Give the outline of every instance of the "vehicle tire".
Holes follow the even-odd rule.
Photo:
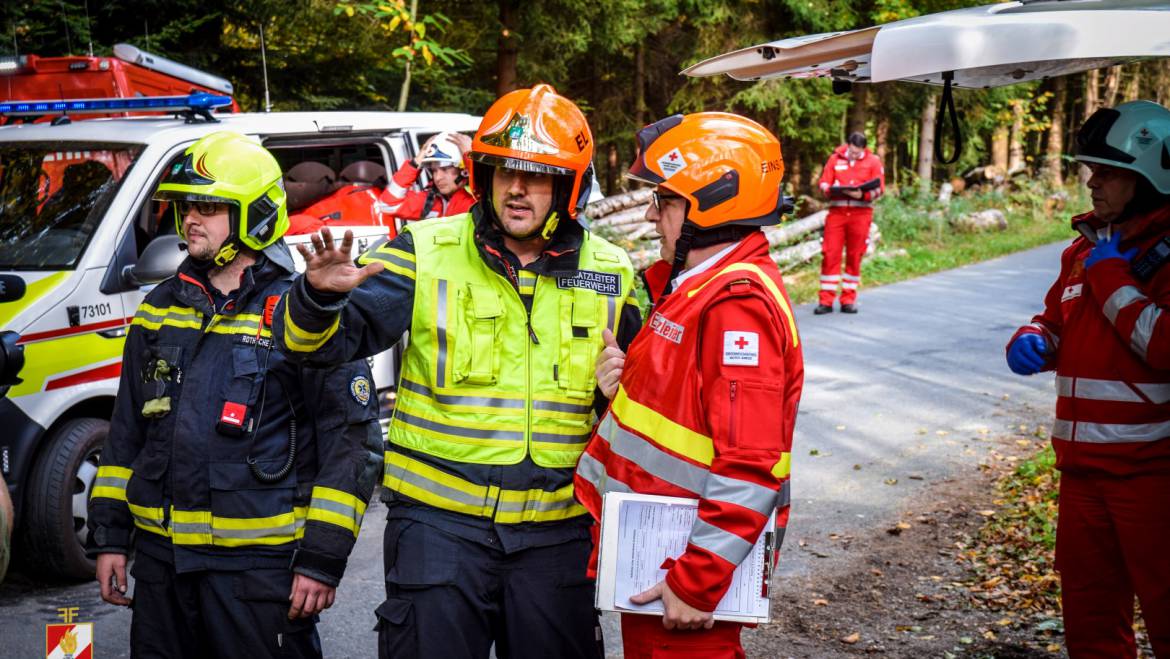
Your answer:
[[[87,536],[88,500],[96,474],[101,450],[107,438],[109,427],[108,421],[92,418],[78,418],[66,422],[52,432],[25,486],[18,554],[24,567],[42,576],[65,579],[93,579],[96,564],[84,555],[84,542]]]

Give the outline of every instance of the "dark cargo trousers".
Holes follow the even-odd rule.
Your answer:
[[[591,546],[588,537],[550,546],[529,547],[506,555],[501,549],[476,542],[415,520],[389,518],[383,539],[387,598],[377,609],[380,659],[443,658],[487,659],[493,641],[498,659],[599,659],[604,655],[599,622],[594,606],[594,585],[585,573]]]
[[[131,656],[136,659],[176,658],[207,659],[322,658],[321,645],[316,629],[316,617],[290,621],[287,617],[293,573],[287,569],[254,569],[243,571],[210,571],[176,574],[173,566],[139,551],[131,569],[135,582],[131,631]]]

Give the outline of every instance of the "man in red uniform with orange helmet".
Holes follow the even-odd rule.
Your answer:
[[[830,209],[825,225],[822,247],[823,256],[820,283],[819,303],[813,312],[818,315],[832,312],[839,284],[841,288],[841,312],[846,313],[857,313],[856,298],[861,279],[861,263],[865,250],[873,213],[872,203],[884,192],[884,172],[880,160],[866,148],[867,141],[863,133],[855,132],[829,157],[819,181],[820,190],[829,200]],[[845,274],[841,273],[842,246],[845,251]]]
[[[646,272],[647,287],[656,303],[647,325],[624,354],[611,339],[597,363],[598,384],[612,401],[579,462],[575,482],[577,497],[597,519],[605,492],[628,491],[699,499],[699,515],[684,552],[670,567],[663,582],[632,599],[639,604],[662,598],[664,618],[623,613],[622,628],[627,659],[676,656],[743,657],[739,623],[715,622],[711,613],[730,586],[733,571],[746,557],[775,509],[781,534],[788,518],[790,449],[804,373],[800,341],[780,273],[771,260],[761,226],[778,223],[785,208],[780,189],[783,167],[779,141],[758,123],[733,114],[706,112],[663,119],[638,132],[639,153],[629,175],[658,186],[646,218],[655,223],[662,237],[661,260]]]
[[[1073,218],[1073,224],[1082,234],[1062,253],[1061,273],[1045,298],[1045,310],[1017,332],[1007,346],[1008,367],[1022,376],[1055,369],[1057,398],[1052,437],[1060,479],[1056,566],[1060,574],[1067,649],[1070,657],[1137,657],[1132,623],[1136,593],[1156,656],[1170,656],[1170,457],[1170,317],[1165,313],[1170,307],[1170,247],[1170,110],[1146,100],[1099,110],[1078,131],[1076,159],[1090,166],[1093,211]]]

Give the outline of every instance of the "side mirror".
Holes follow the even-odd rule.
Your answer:
[[[123,274],[127,280],[137,286],[155,284],[174,276],[179,266],[187,256],[185,244],[178,235],[163,235],[155,238],[147,246],[135,265],[126,267]]]

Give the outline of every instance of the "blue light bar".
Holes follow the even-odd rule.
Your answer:
[[[181,112],[186,111],[209,112],[217,108],[230,106],[232,101],[231,97],[200,92],[181,96],[169,96],[118,98],[19,101],[7,101],[0,104],[0,115],[15,116],[37,116],[51,114],[79,114],[133,112]]]

